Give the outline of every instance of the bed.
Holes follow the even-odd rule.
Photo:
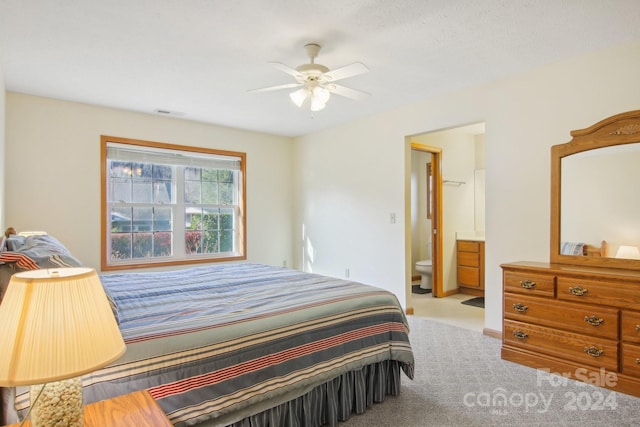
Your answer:
[[[334,425],[399,392],[402,372],[409,378],[413,377],[414,360],[409,341],[406,318],[394,295],[376,287],[299,271],[247,262],[205,266],[171,271],[101,275],[101,279],[127,346],[126,354],[113,364],[83,377],[85,404],[143,389],[148,390],[176,426],[198,426]],[[3,390],[7,412],[24,414],[29,405],[26,388]]]
[[[599,246],[584,243],[572,242],[561,242],[560,254],[564,255],[582,256],[593,257],[607,257],[607,242],[603,240]]]

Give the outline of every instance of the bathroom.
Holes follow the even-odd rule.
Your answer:
[[[485,216],[485,129],[484,122],[462,127],[419,135],[411,138],[411,142],[424,146],[437,148],[441,166],[442,185],[441,189],[442,213],[440,234],[442,241],[440,257],[442,264],[440,286],[436,288],[437,283],[432,283],[429,264],[433,258],[433,223],[431,214],[433,209],[427,195],[433,191],[427,178],[427,167],[432,166],[432,154],[425,151],[411,150],[411,275],[414,293],[428,293],[433,288],[437,297],[444,297],[459,292],[457,273],[457,240],[470,240],[484,243]]]

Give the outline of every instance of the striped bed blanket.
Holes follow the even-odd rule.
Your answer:
[[[381,289],[344,280],[254,263],[234,263],[163,272],[101,275],[101,279],[110,300],[127,346],[125,355],[110,366],[83,377],[85,403],[144,389],[148,390],[176,426],[186,426],[208,421],[215,425],[227,425],[297,397],[343,374],[383,361],[397,361],[408,377],[413,377],[413,356],[409,342],[406,318],[395,296]],[[16,398],[17,408],[24,411],[29,403],[23,393]]]

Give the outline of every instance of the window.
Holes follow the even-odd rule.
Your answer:
[[[245,259],[245,201],[244,197],[245,153],[215,150],[102,136],[102,265],[102,270]]]

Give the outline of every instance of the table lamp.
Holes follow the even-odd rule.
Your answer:
[[[78,427],[83,425],[82,375],[98,369],[116,360],[124,353],[126,348],[100,280],[93,268],[59,268],[20,272],[12,276],[0,306],[0,324],[3,330],[0,336],[0,347],[3,353],[0,362],[0,386],[9,387],[29,385],[31,402],[30,414],[32,427],[60,425]]]
[[[632,246],[620,245],[616,253],[616,258],[631,259],[640,259],[640,252],[637,246]]]

